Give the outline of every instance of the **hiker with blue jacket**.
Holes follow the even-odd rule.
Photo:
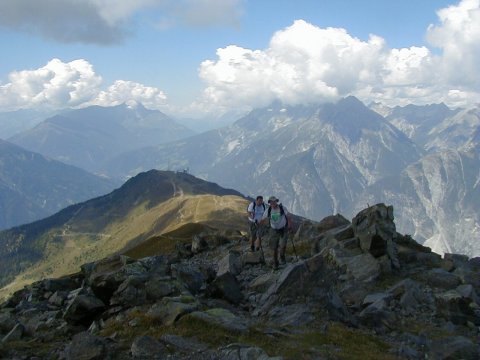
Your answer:
[[[263,200],[263,196],[256,196],[256,200],[250,203],[247,209],[249,222],[250,226],[250,247],[251,251],[259,251],[261,248],[261,242],[263,235],[265,232],[265,225],[261,223],[262,218],[264,213],[266,209],[266,206]]]
[[[265,211],[262,217],[262,223],[270,222],[270,247],[273,252],[273,268],[278,270],[279,262],[285,265],[286,261],[285,255],[288,236],[288,232],[292,226],[292,222],[291,217],[285,206],[283,206],[275,196],[271,196],[268,200],[269,207]]]

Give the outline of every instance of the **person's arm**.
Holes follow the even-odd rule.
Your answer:
[[[261,221],[260,219],[260,224],[264,225],[267,224],[268,220],[268,207],[267,207],[264,212]]]
[[[293,226],[293,221],[291,215],[285,207],[284,206],[284,210],[285,216],[287,220],[287,228],[288,230],[292,230]]]
[[[247,209],[248,217],[249,221],[254,222],[254,215],[255,215],[253,211],[253,207],[252,203],[250,203]]]

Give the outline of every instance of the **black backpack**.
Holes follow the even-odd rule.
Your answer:
[[[253,208],[252,212],[255,213],[256,205],[256,201],[251,202],[253,203]],[[263,209],[264,212],[266,208],[265,203],[262,203]],[[248,211],[248,209],[249,205],[247,208],[247,213]]]

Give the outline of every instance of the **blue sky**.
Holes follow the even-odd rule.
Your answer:
[[[265,105],[277,98],[291,104],[334,100],[347,95],[355,95],[365,102],[378,101],[390,106],[412,103],[420,104],[444,102],[452,106],[470,106],[479,102],[480,74],[480,0],[449,1],[445,0],[365,1],[261,0],[85,0],[11,0],[0,3],[0,40],[3,46],[0,62],[0,111],[33,108],[60,109],[98,104],[107,106],[134,100],[177,116],[194,116]]]

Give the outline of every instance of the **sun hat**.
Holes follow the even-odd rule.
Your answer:
[[[277,202],[280,200],[274,196],[270,196],[268,200],[269,205],[271,202]]]

